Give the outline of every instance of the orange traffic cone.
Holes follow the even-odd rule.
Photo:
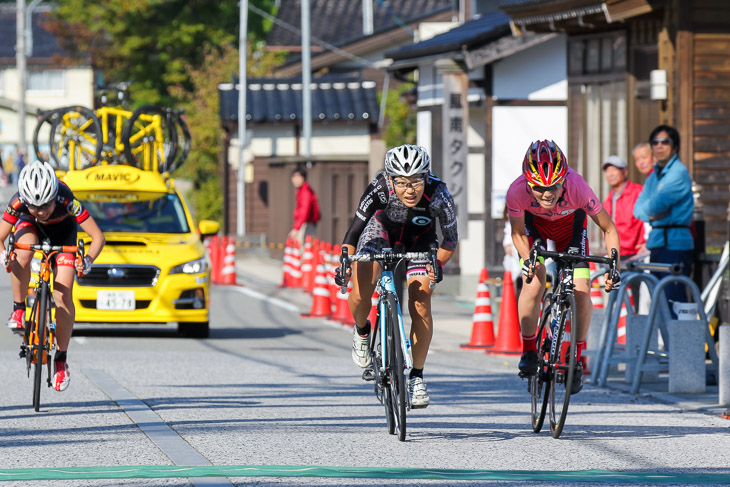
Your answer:
[[[284,288],[289,287],[290,275],[290,271],[291,245],[292,241],[291,238],[287,238],[284,250],[283,262],[282,271],[282,281],[278,288]]]
[[[311,235],[307,235],[305,240],[301,263],[301,286],[308,291],[312,288],[315,277],[315,273],[314,252],[312,239]]]
[[[220,281],[220,249],[219,240],[217,235],[213,235],[210,239],[209,249],[210,251],[211,273],[211,282],[217,285]]]
[[[601,292],[601,287],[597,279],[592,281],[590,293],[593,309],[603,309],[604,305],[603,296]],[[592,261],[589,265],[591,273],[595,271],[597,266]]]
[[[349,308],[348,300],[352,287],[352,281],[349,280],[346,294],[338,292],[335,301],[335,310],[331,317],[332,320],[338,321],[344,324],[356,324]]]
[[[223,245],[222,246],[224,250],[223,264],[221,272],[221,283],[227,285],[236,285],[235,254],[236,254],[235,241],[234,237],[231,236],[222,238]]]
[[[321,259],[317,259],[315,283],[315,286],[312,292],[313,302],[309,313],[300,315],[304,317],[321,317],[330,316],[332,309],[330,298],[330,294],[327,283],[325,264]]]
[[[290,282],[289,287],[296,288],[301,287],[302,275],[301,269],[300,252],[300,245],[298,240],[294,240],[294,244],[290,254]]]
[[[480,274],[473,318],[473,327],[470,342],[466,344],[461,345],[462,348],[480,348],[491,347],[495,344],[494,328],[491,305],[490,292],[487,284],[488,272],[486,268],[483,268]]]
[[[503,288],[498,327],[498,331],[494,347],[487,351],[487,353],[507,354],[522,353],[522,342],[517,305],[511,272],[506,270],[503,279]]]

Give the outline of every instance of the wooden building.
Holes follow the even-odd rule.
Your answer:
[[[513,33],[519,35],[528,32],[560,32],[568,34],[568,96],[569,160],[593,185],[600,175],[600,161],[611,153],[631,160],[631,150],[637,143],[648,140],[649,133],[659,122],[675,126],[681,135],[680,159],[688,168],[695,183],[700,185],[708,246],[720,246],[727,240],[727,216],[730,175],[730,11],[726,0],[503,0],[499,6],[510,16]],[[641,182],[640,176],[632,166],[631,179]],[[652,70],[656,86],[652,91]]]

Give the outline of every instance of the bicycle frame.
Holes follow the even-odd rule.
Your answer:
[[[401,338],[401,347],[403,351],[403,355],[406,361],[405,366],[405,370],[410,370],[413,366],[411,350],[411,343],[405,332],[400,303],[398,299],[394,281],[394,275],[392,269],[383,268],[376,290],[379,288],[378,314],[380,331],[381,350],[385,350],[387,337],[387,316],[384,295],[391,294],[395,298],[398,319],[397,330]],[[386,354],[381,354],[381,366],[384,371],[389,364],[386,363]]]

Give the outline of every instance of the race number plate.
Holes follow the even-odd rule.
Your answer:
[[[135,296],[134,291],[97,291],[97,310],[135,310]]]

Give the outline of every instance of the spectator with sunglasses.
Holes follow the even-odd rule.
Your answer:
[[[688,169],[679,159],[680,137],[678,131],[673,127],[666,125],[659,125],[651,133],[649,139],[655,160],[654,170],[648,177],[634,207],[634,216],[650,224],[652,228],[649,234],[646,246],[650,253],[650,262],[673,263],[682,263],[684,275],[690,275],[694,243],[691,229],[694,200],[691,187],[692,183]],[[686,301],[685,285],[672,284],[666,288],[666,298],[673,301]],[[656,273],[658,278],[664,277],[666,273]]]
[[[579,173],[568,167],[568,160],[555,142],[550,140],[537,140],[530,145],[523,160],[522,174],[511,185],[507,192],[506,203],[512,230],[513,243],[522,260],[523,285],[518,302],[518,313],[522,335],[523,351],[519,364],[520,377],[535,375],[537,371],[536,331],[541,301],[545,290],[546,274],[544,262],[531,262],[530,249],[534,240],[539,239],[545,242],[549,239],[555,241],[555,251],[566,252],[570,247],[578,248],[581,254],[588,255],[587,217],[591,218],[603,231],[608,255],[613,248],[620,254],[619,236],[615,225],[594,192]],[[574,274],[574,284],[577,312],[577,367],[574,374],[573,393],[581,391],[583,371],[580,360],[585,347],[592,311],[588,263],[577,264]],[[606,276],[605,287],[607,291],[618,285],[620,276]],[[528,284],[527,278],[537,277]]]
[[[23,168],[18,177],[18,192],[11,198],[0,222],[0,261],[5,267],[9,259],[12,266],[11,283],[14,304],[12,312],[7,324],[12,331],[20,334],[24,333],[25,317],[25,303],[31,271],[32,251],[19,250],[9,256],[5,247],[5,241],[13,230],[17,243],[36,244],[47,238],[52,245],[77,246],[77,224],[93,239],[83,262],[76,262],[75,255],[68,253],[55,254],[53,291],[56,308],[56,325],[57,347],[54,359],[55,371],[53,386],[56,391],[64,391],[70,383],[70,375],[67,363],[67,351],[71,337],[75,318],[75,311],[72,295],[75,272],[87,274],[91,269],[92,262],[98,257],[105,243],[104,235],[90,214],[75,198],[70,188],[58,180],[51,165],[37,160]]]

